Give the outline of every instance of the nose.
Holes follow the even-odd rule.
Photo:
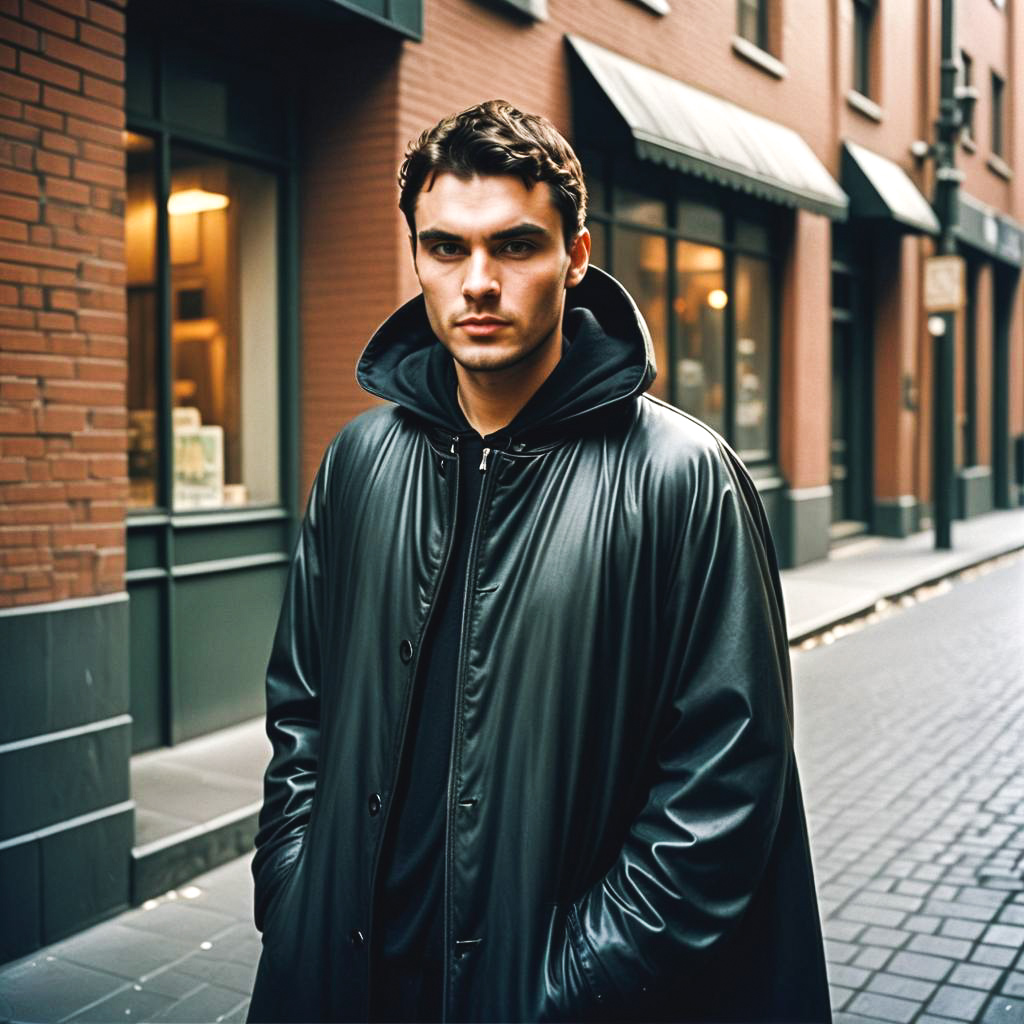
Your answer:
[[[469,302],[478,303],[498,297],[500,293],[500,286],[490,253],[485,250],[473,252],[466,263],[462,290],[464,298]]]

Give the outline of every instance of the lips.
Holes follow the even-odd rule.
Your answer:
[[[497,333],[509,325],[509,322],[499,318],[487,316],[480,317],[468,317],[456,322],[456,325],[469,335],[475,337],[486,337]]]

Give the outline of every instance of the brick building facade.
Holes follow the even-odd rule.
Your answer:
[[[922,304],[923,260],[934,251],[933,163],[912,156],[911,143],[932,140],[939,83],[939,1],[845,0],[823,6],[799,0],[316,0],[197,3],[105,0],[3,0],[0,9],[0,635],[4,714],[0,733],[0,910],[10,922],[0,954],[14,957],[146,896],[143,827],[131,802],[130,758],[261,714],[263,668],[294,529],[323,448],[341,425],[372,402],[354,383],[354,362],[377,323],[417,289],[394,179],[406,142],[444,114],[495,95],[549,116],[580,149],[588,179],[596,260],[626,282],[648,319],[661,360],[658,393],[712,422],[746,458],[765,502],[784,564],[809,562],[858,532],[904,535],[927,523],[931,498],[931,345]],[[967,307],[959,319],[956,382],[958,513],[964,516],[1020,503],[1024,425],[1024,314],[1021,306],[1024,134],[1017,129],[1024,23],[1015,0],[960,0],[961,72],[980,93],[972,124],[957,150],[963,179],[959,244],[968,266]]]

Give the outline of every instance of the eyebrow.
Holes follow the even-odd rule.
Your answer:
[[[549,236],[550,232],[542,226],[531,222],[524,222],[494,233],[488,236],[488,241],[499,241],[531,235]],[[422,242],[442,241],[449,242],[460,242],[465,240],[458,234],[437,229],[426,229],[417,233],[417,237]]]

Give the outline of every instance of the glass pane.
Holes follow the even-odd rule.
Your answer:
[[[590,262],[602,268],[607,267],[607,227],[603,222],[589,221],[587,225],[591,235],[592,245],[590,257]]]
[[[758,46],[764,48],[766,43],[763,30],[764,20],[762,8],[764,0],[739,0],[738,7],[738,34]]]
[[[680,200],[677,204],[677,229],[688,238],[712,243],[725,244],[725,221],[723,211],[704,204]]]
[[[277,502],[279,495],[277,232],[277,181],[271,173],[177,147],[172,152],[171,193],[168,202],[171,267],[171,319],[174,421],[174,507],[179,510]]]
[[[767,228],[762,225],[739,219],[736,223],[736,246],[750,251],[766,255],[770,255],[769,233]]]
[[[615,214],[617,218],[664,228],[667,224],[667,210],[665,201],[622,187],[616,187],[614,192]]]
[[[128,338],[128,429],[130,508],[148,508],[158,504],[159,459],[157,412],[158,361],[157,256],[157,205],[156,150],[154,140],[148,136],[125,132],[126,166],[125,246]]]
[[[680,242],[676,251],[676,292],[674,312],[677,342],[675,370],[676,404],[724,434],[724,372],[725,314],[728,298],[726,290],[723,251],[716,247]]]
[[[669,367],[667,343],[667,282],[668,264],[666,239],[658,236],[616,227],[613,232],[613,254],[615,275],[633,297],[646,321],[654,343],[658,376],[650,390],[651,394],[667,400]]]
[[[774,414],[771,390],[772,366],[772,329],[773,319],[770,265],[767,261],[739,255],[736,259],[735,284],[735,319],[736,325],[735,428],[734,445],[740,454],[765,457],[770,453],[770,425]]]

